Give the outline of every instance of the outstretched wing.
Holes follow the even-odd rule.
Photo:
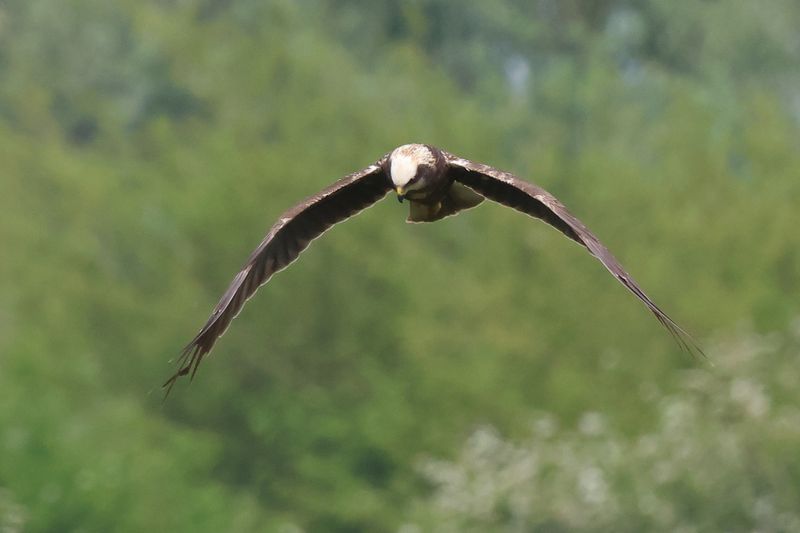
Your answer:
[[[203,357],[210,352],[216,341],[225,331],[250,297],[274,274],[291,264],[309,244],[332,226],[356,214],[385,196],[391,188],[390,182],[383,169],[385,157],[375,163],[338,181],[322,191],[306,199],[282,214],[233,280],[214,309],[209,319],[192,341],[184,348],[178,361],[179,369],[164,385],[167,395],[179,377],[190,373],[193,377]]]
[[[445,152],[451,177],[489,199],[515,209],[546,222],[570,238],[583,246],[594,256],[631,292],[644,303],[657,319],[670,333],[682,348],[691,353],[704,354],[692,337],[656,305],[639,286],[610,252],[584,224],[567,210],[561,202],[545,190],[508,173],[489,166],[464,159]]]

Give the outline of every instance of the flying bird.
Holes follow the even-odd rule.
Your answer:
[[[349,218],[375,203],[394,189],[400,203],[407,199],[409,206],[408,223],[433,222],[479,205],[484,199],[489,199],[546,222],[583,247],[603,264],[610,273],[642,302],[683,348],[691,353],[702,351],[690,336],[652,301],[610,252],[586,226],[566,209],[560,201],[543,189],[504,171],[462,158],[430,145],[422,144],[406,144],[395,149],[370,165],[342,178],[318,193],[307,198],[281,215],[232,281],[203,327],[182,351],[178,361],[178,370],[164,385],[167,395],[180,376],[189,375],[193,378],[201,361],[208,354],[250,297],[277,272],[289,266],[309,244],[335,224]]]

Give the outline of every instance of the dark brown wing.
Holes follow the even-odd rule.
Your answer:
[[[451,177],[489,199],[510,207],[546,222],[586,248],[631,292],[644,303],[657,319],[671,334],[682,348],[691,353],[705,355],[691,336],[676,323],[652,301],[610,252],[584,224],[567,210],[561,202],[545,190],[508,173],[483,164],[473,162],[448,153],[444,153],[450,168],[449,172]]]
[[[261,243],[253,252],[242,269],[236,276],[214,309],[209,319],[192,341],[184,348],[178,361],[179,369],[164,385],[167,395],[177,379],[181,376],[189,374],[193,377],[203,357],[210,352],[216,341],[225,331],[250,297],[274,274],[292,263],[309,244],[332,226],[356,214],[385,196],[391,188],[389,180],[383,169],[384,157],[376,163],[343,178],[324,190],[306,199],[281,215]]]

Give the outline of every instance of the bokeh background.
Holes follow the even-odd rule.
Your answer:
[[[800,4],[794,0],[603,0],[367,1],[320,0],[3,0],[0,11],[0,531],[333,531],[800,531],[800,40]],[[256,295],[188,387],[182,382],[164,404],[160,384],[175,370],[171,361],[204,321],[232,277],[280,212],[300,199],[405,142],[426,142],[516,173],[550,190],[604,240],[648,292],[703,345],[713,366],[683,353],[647,311],[580,248],[538,221],[490,204],[431,225],[405,225],[406,208],[389,199],[334,229]]]

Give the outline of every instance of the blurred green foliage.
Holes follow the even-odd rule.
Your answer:
[[[800,5],[793,1],[598,0],[594,2],[495,0],[467,5],[449,0],[346,2],[342,0],[7,0],[0,7],[0,526],[5,531],[357,531],[586,529],[789,530],[797,526],[798,468],[797,391],[789,385],[799,350],[791,326],[800,314],[800,142]],[[191,337],[264,231],[285,207],[404,142],[427,142],[530,178],[558,196],[601,237],[662,307],[698,337],[718,363],[736,356],[738,338],[778,333],[784,344],[762,353],[758,364],[710,367],[681,353],[653,318],[582,250],[550,228],[491,204],[433,225],[405,225],[405,207],[386,201],[336,228],[257,294],[188,387],[179,387],[163,405],[159,385],[173,371],[168,362]],[[521,476],[511,504],[503,503],[504,463],[481,463],[487,486],[472,508],[441,506],[442,498],[471,502],[435,473],[469,466],[470,435],[486,426],[497,441],[544,461],[548,474]],[[559,431],[531,441],[530,426],[543,417],[566,429],[599,418],[602,434]],[[728,413],[741,395],[761,395],[769,404],[756,415]],[[581,477],[583,464],[614,504],[601,513]]]
[[[800,408],[791,399],[799,376],[795,358],[800,348],[800,320],[785,333],[765,336],[750,333],[715,346],[712,354],[719,365],[714,373],[696,369],[682,373],[678,390],[665,394],[653,389],[639,397],[656,410],[655,425],[631,437],[620,433],[601,412],[586,411],[573,427],[562,427],[551,414],[540,414],[530,423],[529,437],[519,442],[507,442],[489,425],[475,430],[454,462],[426,458],[418,462],[418,470],[436,486],[433,498],[421,499],[416,520],[440,531],[528,530],[637,531],[800,531],[800,488],[796,482],[800,467],[797,449],[800,444]]]

